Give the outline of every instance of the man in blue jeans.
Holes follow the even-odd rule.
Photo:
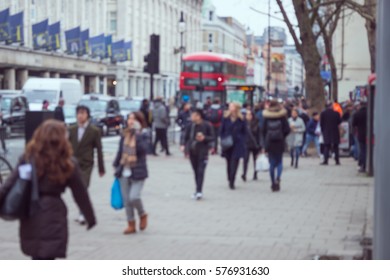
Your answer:
[[[316,134],[316,129],[318,125],[320,115],[316,112],[314,112],[311,119],[310,120],[307,125],[306,130],[306,137],[305,144],[302,151],[303,156],[307,156],[307,150],[310,143],[314,143],[317,151],[317,154],[320,158],[321,154],[319,140],[319,135]]]

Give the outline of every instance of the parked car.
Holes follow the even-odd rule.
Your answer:
[[[63,99],[67,105],[76,105],[80,100],[82,96],[82,92],[81,85],[80,81],[76,79],[67,79],[45,78],[29,78],[23,87],[22,92],[26,97],[29,103],[30,110],[35,111],[40,111],[42,108],[42,104],[45,99],[49,102],[49,110],[54,110],[58,104],[60,99]]]
[[[68,127],[69,126],[77,124],[76,110],[76,106],[72,105],[65,105],[63,108],[63,110],[65,118],[65,123]]]
[[[85,94],[79,103],[81,105],[87,106],[91,112],[91,123],[97,126],[101,129],[103,136],[109,135],[111,131],[115,131],[118,134],[120,134],[123,128],[123,118],[120,112],[120,108],[117,100],[111,97],[100,95],[102,94]]]
[[[6,132],[8,137],[13,133],[24,133],[25,125],[25,119],[26,113],[29,109],[27,100],[24,96],[19,93],[14,92],[12,93],[5,93],[5,90],[0,92],[1,116],[1,120],[2,126],[6,126]]]
[[[144,99],[138,98],[118,98],[119,107],[125,123],[124,125],[126,125],[126,121],[128,117],[128,115],[132,113],[140,110],[142,104],[142,100]]]

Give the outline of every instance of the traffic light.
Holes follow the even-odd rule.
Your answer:
[[[152,55],[148,54],[144,56],[144,60],[145,64],[143,70],[146,73],[152,73],[150,72],[151,66],[151,56]]]
[[[150,50],[149,54],[145,55],[144,58],[145,65],[144,68],[144,72],[152,74],[158,74],[159,72],[159,35],[152,34],[150,37]]]

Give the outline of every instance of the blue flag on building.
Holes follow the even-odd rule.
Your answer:
[[[10,31],[9,28],[9,21],[8,23],[9,15],[9,8],[6,9],[0,12],[0,42],[6,42],[8,39]]]
[[[61,48],[60,33],[60,22],[58,22],[48,26],[48,33],[49,41],[48,50],[53,51],[57,50]]]
[[[115,62],[122,62],[126,60],[126,55],[124,45],[125,47],[124,40],[122,40],[112,43],[112,61]]]
[[[105,38],[104,34],[103,34],[90,38],[89,43],[90,48],[92,57],[99,57],[100,59],[104,59],[106,55],[106,45]]]
[[[49,45],[49,40],[48,23],[48,19],[47,19],[43,21],[32,25],[33,46],[34,51],[35,50],[44,49],[48,49]]]
[[[80,31],[80,27],[78,27],[65,31],[65,35],[67,51],[68,54],[77,54],[80,52],[81,48]]]
[[[20,43],[22,46],[24,43],[24,38],[23,19],[23,11],[19,13],[14,15],[9,16],[8,22],[9,24],[9,30],[10,32],[8,38],[8,42],[9,44],[14,43]]]
[[[132,59],[132,41],[128,41],[130,42],[125,42],[124,45],[125,50],[126,58],[127,61],[131,61]]]
[[[105,57],[107,58],[111,58],[112,56],[112,35],[109,35],[105,37],[105,46],[106,50]]]
[[[80,32],[80,39],[81,47],[79,53],[80,56],[85,55],[87,55],[89,52],[89,29],[87,29],[85,30]]]

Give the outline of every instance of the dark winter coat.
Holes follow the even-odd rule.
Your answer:
[[[190,110],[186,111],[182,110],[179,114],[176,120],[176,122],[180,127],[183,132],[189,124],[191,123],[191,112]]]
[[[306,127],[306,133],[310,135],[311,136],[316,136],[316,129],[318,125],[318,123],[315,119],[311,118],[313,119],[310,119]]]
[[[272,155],[278,156],[283,154],[285,149],[285,139],[290,132],[290,128],[287,119],[287,111],[283,108],[271,108],[263,111],[264,121],[263,134],[265,141],[265,151]],[[279,141],[275,141],[269,142],[267,141],[268,123],[271,120],[277,120],[281,121],[284,139]]]
[[[233,136],[233,146],[231,149],[222,152],[222,156],[226,158],[227,154],[231,155],[231,159],[236,159],[244,158],[246,153],[246,139],[247,129],[245,120],[238,119],[234,122],[229,118],[224,118],[221,125],[220,134],[221,140],[229,136]]]
[[[29,256],[41,258],[65,258],[67,249],[68,237],[67,208],[61,197],[67,187],[70,188],[74,199],[76,203],[85,217],[89,227],[95,226],[96,221],[92,205],[82,178],[81,172],[76,160],[74,158],[75,167],[74,172],[63,186],[50,181],[45,177],[38,181],[39,197],[39,210],[34,216],[20,220],[20,239],[22,252]],[[18,167],[21,164],[25,164],[25,160],[21,160],[5,183],[0,188],[0,204],[4,196],[5,196],[15,183],[19,176]]]
[[[341,123],[341,118],[339,113],[335,112],[332,108],[329,108],[327,109],[321,113],[320,120],[320,124],[323,137],[325,146],[326,145],[333,144],[338,145],[340,142],[340,135],[339,126]]]
[[[145,180],[148,176],[148,172],[146,156],[148,148],[150,142],[149,138],[149,134],[145,132],[136,135],[136,145],[137,161],[134,167],[131,168],[132,173],[130,178],[134,180]],[[113,166],[116,168],[115,177],[119,178],[122,177],[123,166],[120,163],[123,153],[124,137],[122,136],[120,140],[117,155],[114,161]]]
[[[357,111],[354,115],[352,125],[354,129],[358,129],[357,130],[358,141],[361,143],[365,143],[366,142],[367,124],[367,108],[365,107],[363,107]]]
[[[257,118],[255,117],[252,121],[251,123],[247,122],[247,126],[246,143],[247,149],[252,150],[259,150],[262,145],[262,137]]]
[[[65,120],[64,112],[62,107],[61,106],[57,106],[54,111],[54,119],[55,119],[59,121],[64,122]]]
[[[191,123],[188,124],[186,128],[182,139],[181,140],[181,145],[186,147],[186,154],[192,154],[201,157],[207,158],[210,148],[213,148],[214,144],[214,131],[212,128],[210,122],[204,121],[198,125]],[[195,138],[197,133],[201,132],[205,136],[205,140],[202,142],[197,142]]]
[[[96,126],[89,124],[85,131],[84,135],[80,142],[78,140],[78,125],[70,126],[69,133],[69,139],[73,149],[74,155],[79,163],[83,176],[84,181],[86,186],[88,187],[90,183],[91,174],[93,169],[94,163],[94,152],[96,148],[97,153],[98,165],[99,173],[105,173],[105,170],[103,156],[103,151],[101,139],[101,135],[100,131]]]

